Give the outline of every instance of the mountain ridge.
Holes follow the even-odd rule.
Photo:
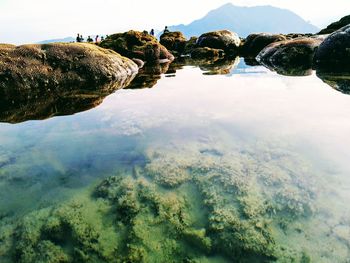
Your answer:
[[[274,7],[270,5],[256,6],[252,7],[238,6],[228,3],[208,12],[205,16],[186,25],[182,24],[171,26],[168,28],[172,31],[182,31],[186,37],[197,36],[205,32],[213,31],[223,29],[227,29],[236,32],[239,36],[244,37],[252,33],[264,32],[267,33],[315,33],[319,31],[319,28],[309,23],[299,16],[290,10]]]

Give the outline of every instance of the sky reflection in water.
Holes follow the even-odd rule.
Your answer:
[[[44,207],[67,200],[92,184],[121,170],[131,170],[136,165],[144,166],[155,152],[165,153],[165,159],[169,156],[181,165],[182,159],[177,157],[200,158],[196,154],[190,155],[198,150],[202,153],[212,155],[219,160],[227,154],[257,154],[254,158],[263,163],[259,156],[267,156],[266,152],[271,151],[270,158],[274,158],[274,150],[291,152],[309,166],[304,180],[321,180],[316,191],[325,191],[315,203],[324,205],[319,210],[330,212],[333,222],[350,215],[347,205],[350,197],[350,166],[348,160],[350,153],[350,97],[335,90],[317,78],[315,74],[305,77],[284,77],[268,71],[262,67],[246,67],[241,64],[236,70],[227,75],[206,76],[199,68],[187,66],[175,73],[176,77],[168,78],[163,76],[152,89],[120,90],[106,98],[102,104],[94,109],[69,116],[57,117],[40,121],[30,121],[13,125],[2,123],[0,129],[0,217],[22,215],[32,210]],[[276,166],[294,170],[292,165],[277,162]],[[350,231],[344,242],[350,245]],[[319,215],[315,222],[327,220]],[[346,252],[342,251],[338,254],[346,258]],[[350,230],[350,225],[346,225],[345,232]],[[301,167],[295,167],[295,174]]]

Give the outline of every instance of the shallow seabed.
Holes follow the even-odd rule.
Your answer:
[[[306,77],[287,77],[278,75],[261,67],[247,67],[242,62],[226,75],[205,75],[198,67],[186,66],[170,75],[164,74],[151,89],[125,89],[108,96],[100,106],[85,112],[38,121],[29,121],[17,124],[0,123],[0,262],[262,262],[350,262],[350,165],[348,161],[350,154],[350,97],[331,88],[314,74]]]

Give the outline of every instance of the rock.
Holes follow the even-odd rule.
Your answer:
[[[350,69],[350,24],[336,31],[327,37],[319,47],[315,55],[314,61],[317,68],[328,68],[334,70],[336,69],[341,71]]]
[[[217,49],[206,47],[199,47],[201,48],[197,48],[193,49],[190,55],[192,59],[202,59],[206,60],[211,59],[211,60],[221,58],[219,57],[223,57],[224,51],[221,49]]]
[[[97,106],[103,102],[104,98],[111,94],[117,90],[126,87],[134,77],[134,74],[122,80],[103,85],[96,85],[93,90],[89,87],[82,87],[78,89],[71,86],[63,87],[59,89],[43,89],[37,88],[21,90],[13,88],[9,89],[2,89],[0,92],[0,122],[13,123],[18,123],[30,120],[41,120],[57,116],[70,115],[91,109]]]
[[[180,54],[184,52],[185,47],[186,43],[186,39],[185,37],[181,32],[177,31],[175,32],[171,32],[163,33],[160,37],[160,44],[161,44],[171,51],[174,51]]]
[[[151,88],[157,84],[158,80],[162,79],[161,78],[161,75],[167,72],[169,68],[169,67],[172,63],[168,62],[170,63],[162,63],[147,65],[147,63],[144,67],[139,70],[139,72],[133,80],[125,89],[136,89]]]
[[[325,83],[327,84],[334,89],[345,94],[350,94],[350,72],[329,72],[321,71],[317,70],[316,73],[319,78]]]
[[[183,53],[187,55],[188,55],[196,48],[196,44],[198,39],[197,37],[191,37],[185,44],[184,52]]]
[[[53,116],[68,115],[92,108],[101,103],[105,97],[116,90],[125,86],[131,81],[138,69],[137,65],[130,60],[121,56],[113,51],[103,49],[95,45],[79,43],[69,44],[30,45],[18,46],[0,45],[0,121],[14,123],[30,120],[45,119]]]
[[[205,47],[224,50],[226,52],[235,52],[237,51],[239,46],[240,46],[241,41],[237,34],[227,30],[219,30],[221,31],[216,31],[210,32],[203,34],[198,38],[197,42],[197,46],[201,47]]]
[[[349,15],[342,18],[338,21],[331,24],[327,26],[327,28],[321,30],[318,34],[330,34],[336,31],[345,26],[350,24],[350,15]]]
[[[270,69],[280,72],[285,75],[306,75],[311,73],[312,64],[314,55],[318,47],[322,42],[324,38],[320,37],[311,37],[307,38],[303,37],[290,40],[282,41],[273,43],[264,48],[257,56],[257,61]]]
[[[288,39],[290,40],[292,39],[299,38],[303,37],[306,38],[314,36],[313,34],[309,33],[291,33],[283,35]]]
[[[44,87],[51,88],[70,85],[74,85],[73,89],[83,85],[89,85],[93,88],[94,84],[100,84],[125,78],[125,76],[135,74],[138,70],[137,64],[128,59],[121,56],[113,51],[104,49],[92,44],[82,43],[59,43],[55,44],[33,45],[14,46],[8,45],[0,45],[0,89],[7,89],[13,87],[18,90]]]
[[[144,65],[145,64],[144,61],[140,60],[142,59],[133,58],[132,61],[133,61],[137,64],[139,68],[142,68]]]
[[[207,63],[203,63],[203,62],[199,64],[199,68],[203,71],[204,71],[203,75],[225,75],[229,74],[236,68],[240,61],[239,57],[235,57],[237,58],[229,59],[225,59],[225,58],[214,61],[207,61]]]
[[[160,60],[164,60],[173,61],[174,57],[167,49],[167,48],[160,44],[154,36],[141,32],[131,30],[124,33],[119,33],[111,35],[106,39],[100,43],[100,47],[108,48],[114,50],[122,55],[132,59],[135,58],[140,59],[146,62],[152,63],[156,62]]]
[[[245,57],[251,57],[255,58],[263,48],[264,48],[270,44],[276,42],[287,40],[287,39],[284,35],[276,34],[272,34],[260,33],[258,34],[252,34],[247,37],[244,42],[244,43],[241,48],[240,53]]]

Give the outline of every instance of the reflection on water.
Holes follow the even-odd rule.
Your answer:
[[[101,104],[104,98],[117,90],[129,85],[134,76],[132,75],[118,81],[95,87],[87,86],[87,85],[72,87],[70,86],[51,89],[46,87],[38,86],[31,89],[25,89],[13,86],[7,88],[1,85],[0,94],[0,122],[17,123],[29,120],[40,120],[56,116],[70,115],[79,112],[93,108]]]
[[[348,157],[350,153],[350,124],[347,120],[350,115],[349,97],[332,89],[313,74],[306,77],[283,77],[257,66],[249,67],[242,62],[232,61],[200,62],[194,67],[194,62],[184,59],[173,64],[144,69],[133,81],[128,89],[121,90],[107,97],[98,107],[86,112],[39,121],[31,121],[14,125],[0,123],[0,262],[275,262],[348,262],[350,255],[350,210],[348,206],[350,185]],[[153,86],[153,89],[134,89]],[[209,77],[208,72],[218,74]]]
[[[326,72],[319,70],[321,71],[317,71],[317,76],[321,79],[327,84],[336,90],[337,90],[345,94],[350,94],[350,72],[340,73],[330,72]]]

